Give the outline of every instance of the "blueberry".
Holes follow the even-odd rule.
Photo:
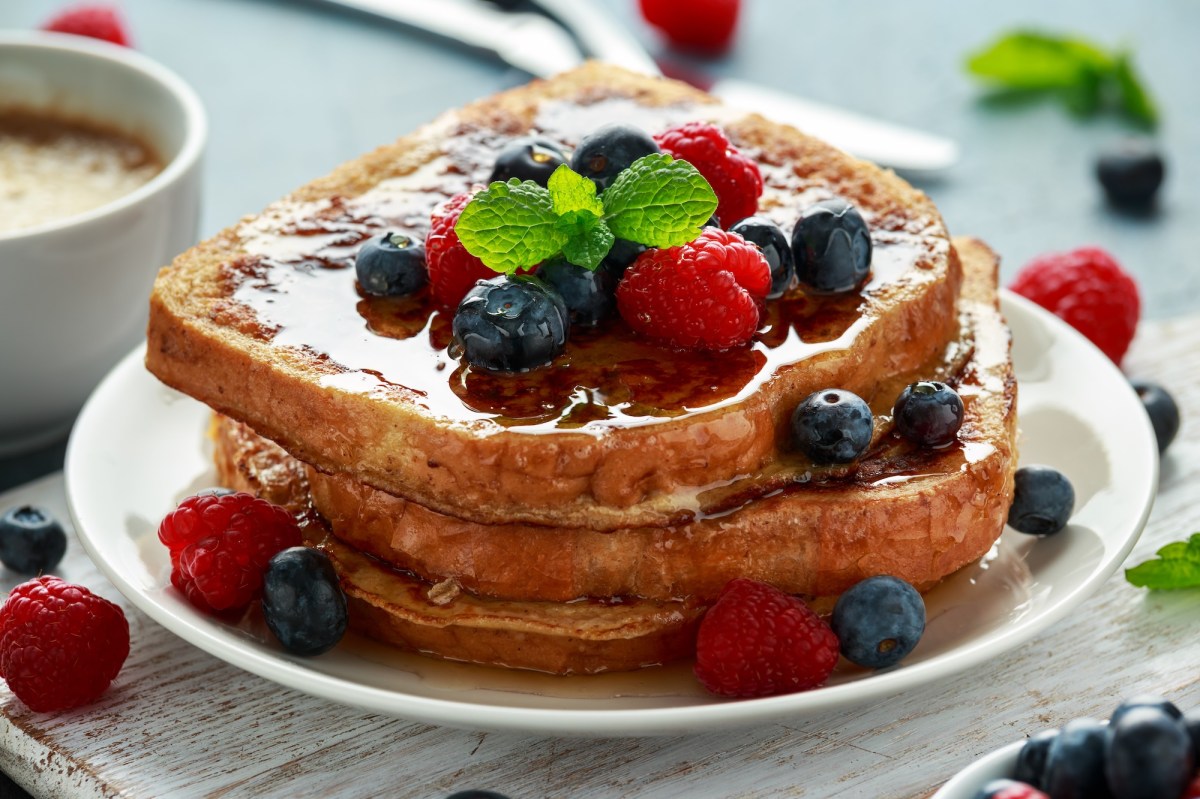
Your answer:
[[[1038,465],[1030,465],[1018,469],[1015,475],[1014,498],[1008,514],[1008,525],[1019,532],[1035,535],[1047,535],[1059,532],[1066,526],[1074,507],[1075,496],[1073,487],[1067,477],[1052,467]]]
[[[1019,752],[1013,776],[1017,780],[1028,784],[1036,788],[1043,788],[1043,778],[1047,756],[1050,746],[1060,732],[1056,729],[1042,731],[1028,739]]]
[[[644,245],[624,239],[617,238],[609,252],[602,261],[601,266],[609,271],[617,282],[622,278],[626,269],[648,248]]]
[[[453,793],[445,798],[448,799],[508,799],[508,797],[493,791],[485,790],[466,790]]]
[[[1107,787],[1103,769],[1107,726],[1093,719],[1082,718],[1070,721],[1064,725],[1049,747],[1041,789],[1056,799],[1109,799],[1111,795]]]
[[[729,230],[758,246],[770,267],[772,280],[767,299],[775,299],[781,296],[791,287],[795,277],[795,263],[791,247],[784,233],[776,224],[762,217],[751,216],[734,224]]]
[[[0,520],[0,560],[8,569],[22,574],[37,575],[50,571],[58,565],[65,553],[67,542],[65,533],[61,525],[46,509],[35,506],[25,505],[10,509]]]
[[[1144,705],[1129,708],[1118,719],[1111,722],[1106,735],[1104,768],[1109,788],[1116,799],[1156,799],[1181,796],[1190,779],[1193,769],[1193,754],[1191,740],[1183,722],[1159,706]]]
[[[660,152],[660,148],[648,134],[638,128],[623,123],[613,123],[601,127],[584,138],[574,152],[570,161],[570,167],[576,172],[593,180],[599,192],[605,190],[621,171],[627,168],[636,160],[646,155]]]
[[[1015,796],[1024,795],[1016,791],[1023,788],[1035,787],[1023,781],[1001,778],[990,781],[977,791],[972,799],[996,799],[1002,796]]]
[[[347,603],[338,577],[325,552],[301,546],[284,549],[271,558],[263,578],[262,606],[267,626],[286,649],[300,655],[317,655],[329,650],[341,639],[347,629]]]
[[[920,593],[904,580],[888,575],[879,575],[859,582],[839,597],[833,611],[830,625],[839,641],[842,655],[852,662],[865,667],[880,669],[894,665],[907,656],[918,643],[925,629],[926,609]]]
[[[906,438],[922,447],[933,448],[945,446],[955,441],[963,420],[965,409],[961,398],[956,391],[945,383],[934,381],[921,381],[907,386],[899,395],[893,406],[893,414],[897,431]]]
[[[525,371],[549,364],[565,348],[569,325],[569,311],[559,294],[537,279],[498,277],[490,280],[477,282],[460,303],[452,324],[455,341],[467,363],[491,371],[512,372]]]
[[[722,229],[722,224],[719,218],[714,214],[701,226],[704,227],[710,227],[718,229]]]
[[[1100,155],[1096,164],[1096,173],[1110,203],[1121,208],[1142,209],[1150,207],[1154,202],[1165,175],[1165,165],[1162,157],[1150,140],[1134,138],[1123,141],[1116,146]]]
[[[532,181],[544,187],[555,170],[567,160],[559,145],[545,138],[529,136],[515,139],[500,150],[488,182],[505,182],[514,177],[524,181]]]
[[[364,292],[376,296],[401,296],[411,294],[425,285],[427,278],[424,243],[401,233],[386,233],[380,237],[369,240],[361,246],[355,260],[355,268],[358,281]]]
[[[874,427],[871,411],[866,402],[852,392],[836,389],[827,389],[813,393],[798,405],[791,416],[793,444],[816,463],[823,464],[850,463],[860,456],[871,443]]]
[[[589,270],[560,258],[542,264],[538,270],[538,277],[556,291],[561,297],[569,312],[571,323],[584,326],[594,326],[612,314],[616,307],[615,295],[616,279],[611,270],[602,264],[595,270]]]
[[[1200,709],[1188,711],[1184,716],[1183,720],[1187,731],[1192,742],[1194,760],[1200,766]]]
[[[791,236],[797,279],[812,292],[830,294],[850,292],[859,288],[869,276],[872,254],[872,242],[866,222],[856,208],[839,198],[820,202],[806,211],[796,224]]]
[[[1156,694],[1137,694],[1122,701],[1114,711],[1109,719],[1110,725],[1117,723],[1128,711],[1140,707],[1152,707],[1160,710],[1176,720],[1183,719],[1183,713],[1174,703]]]
[[[1167,449],[1177,435],[1181,421],[1179,408],[1173,397],[1160,385],[1146,381],[1132,381],[1132,385],[1146,409],[1156,436],[1160,455]]]

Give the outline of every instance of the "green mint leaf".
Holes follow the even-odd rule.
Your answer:
[[[691,241],[699,234],[701,225],[711,217],[717,206],[717,198],[711,186],[690,163],[660,153],[643,156],[620,174],[601,196],[605,212],[605,220],[615,236],[653,247],[672,247]]]
[[[601,224],[601,219],[587,210],[572,210],[558,217],[556,227],[570,238],[582,236],[598,224]]]
[[[1112,59],[1103,51],[1086,41],[1028,31],[1019,31],[1002,36],[990,45],[968,57],[967,68],[972,74],[1007,88],[1026,89],[1067,89],[1075,87],[1091,75],[1097,77],[1112,71]]]
[[[1155,590],[1162,590],[1200,587],[1200,532],[1191,536],[1188,541],[1170,543],[1157,551],[1157,559],[1151,560],[1126,570],[1126,579],[1134,585]]]
[[[1135,121],[1152,128],[1157,125],[1158,117],[1157,107],[1144,85],[1138,78],[1133,68],[1131,56],[1127,51],[1118,54],[1113,71],[1118,93],[1118,98],[1125,113]]]
[[[554,211],[561,216],[579,212],[589,213],[597,219],[604,214],[604,205],[596,195],[596,187],[593,181],[571,170],[569,166],[563,164],[558,167],[548,180],[548,189],[552,198]]]
[[[511,273],[520,268],[532,266],[557,253],[568,239],[568,234],[558,228],[558,217],[555,213],[550,191],[530,181],[521,182],[514,177],[507,183],[495,182],[474,197],[462,211],[454,228],[467,251],[479,258],[490,268],[498,272]]]
[[[563,255],[569,262],[587,269],[594,271],[609,252],[615,240],[615,236],[606,224],[602,221],[598,221],[595,225],[583,233],[570,239],[562,248]]]

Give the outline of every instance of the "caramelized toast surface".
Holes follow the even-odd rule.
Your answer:
[[[255,493],[305,516],[337,568],[351,601],[353,625],[384,642],[452,659],[561,673],[630,669],[690,656],[695,628],[708,604],[727,580],[741,576],[765,580],[789,592],[804,594],[826,609],[832,597],[867,576],[888,572],[925,589],[987,553],[1004,528],[1016,464],[1016,397],[1007,330],[996,306],[997,259],[981,241],[957,238],[966,274],[962,299],[969,351],[951,378],[966,401],[967,415],[956,444],[939,451],[919,451],[895,442],[881,446],[858,465],[855,474],[795,485],[791,490],[751,501],[738,511],[674,527],[598,531],[513,524],[485,525],[449,517],[338,476],[322,475],[239,423],[218,416],[214,422],[215,458],[222,483]]]
[[[152,296],[146,366],[162,380],[250,427],[323,472],[386,492],[442,514],[485,524],[524,524],[601,530],[672,526],[729,509],[786,485],[812,467],[787,451],[787,417],[800,398],[832,385],[861,394],[881,413],[891,406],[883,387],[935,369],[961,330],[955,305],[962,282],[961,265],[933,203],[898,178],[758,115],[739,118],[690,87],[594,64],[475,103],[342,167],[179,257],[160,274]],[[423,236],[435,204],[487,178],[494,154],[507,140],[534,130],[570,146],[591,129],[616,117],[639,124],[652,133],[684,119],[714,118],[765,173],[762,212],[789,230],[804,207],[836,195],[857,204],[871,226],[875,253],[871,279],[861,292],[839,298],[813,298],[798,292],[770,305],[767,321],[751,347],[718,355],[675,352],[636,339],[619,320],[573,338],[565,355],[549,368],[514,376],[497,376],[467,368],[449,353],[449,315],[424,297],[402,300],[364,298],[356,290],[352,258],[360,242],[388,228]]]

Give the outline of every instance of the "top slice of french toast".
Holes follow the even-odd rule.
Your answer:
[[[925,378],[960,334],[955,306],[963,273],[942,221],[930,200],[892,174],[759,116],[735,114],[687,85],[591,64],[548,81],[538,81],[469,105],[338,169],[183,254],[160,272],[151,299],[146,366],[164,382],[247,424],[303,461],[447,514],[485,523],[521,522],[602,530],[678,523],[736,496],[740,501],[778,481],[813,468],[787,446],[787,420],[796,404],[813,391],[833,387],[854,391],[886,415],[902,381]],[[683,120],[716,120],[739,149],[759,163],[765,187],[758,211],[789,231],[805,208],[834,196],[856,204],[872,229],[872,276],[859,292],[822,298],[795,291],[767,305],[763,326],[749,346],[721,353],[681,353],[638,338],[618,319],[573,337],[553,365],[525,373],[498,375],[471,368],[448,352],[450,316],[426,298],[368,298],[357,290],[352,260],[361,242],[388,229],[423,237],[436,204],[487,179],[496,152],[510,139],[535,131],[570,147],[590,130],[613,119],[635,124],[653,134]]]

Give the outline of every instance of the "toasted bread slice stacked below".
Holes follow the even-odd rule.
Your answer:
[[[146,366],[160,379],[214,407],[217,469],[225,482],[302,511],[343,577],[356,627],[385,641],[449,658],[562,673],[634,668],[690,655],[695,625],[726,581],[739,575],[768,581],[790,592],[825,602],[869,574],[894,573],[924,589],[986,552],[1004,527],[1015,465],[1015,391],[1006,329],[996,307],[996,258],[982,243],[950,239],[930,200],[898,178],[761,117],[736,115],[690,87],[590,64],[579,70],[476,103],[341,168],[186,253],[160,274],[152,297]],[[796,291],[770,303],[752,345],[718,354],[676,352],[638,337],[619,318],[571,335],[566,351],[548,367],[519,374],[494,374],[468,367],[450,352],[450,314],[427,297],[369,298],[357,291],[352,264],[359,244],[386,229],[423,237],[436,204],[487,179],[495,153],[510,139],[533,131],[571,146],[593,128],[617,118],[655,132],[682,120],[715,119],[764,173],[760,211],[789,231],[804,208],[836,196],[856,204],[870,225],[874,251],[871,277],[862,290],[830,298]],[[848,466],[818,467],[789,444],[789,416],[800,399],[823,388],[845,388],[867,399],[877,417],[875,437],[867,456]],[[957,443],[940,450],[918,450],[892,431],[889,411],[902,386],[919,379],[942,379],[957,387],[967,406]]]

